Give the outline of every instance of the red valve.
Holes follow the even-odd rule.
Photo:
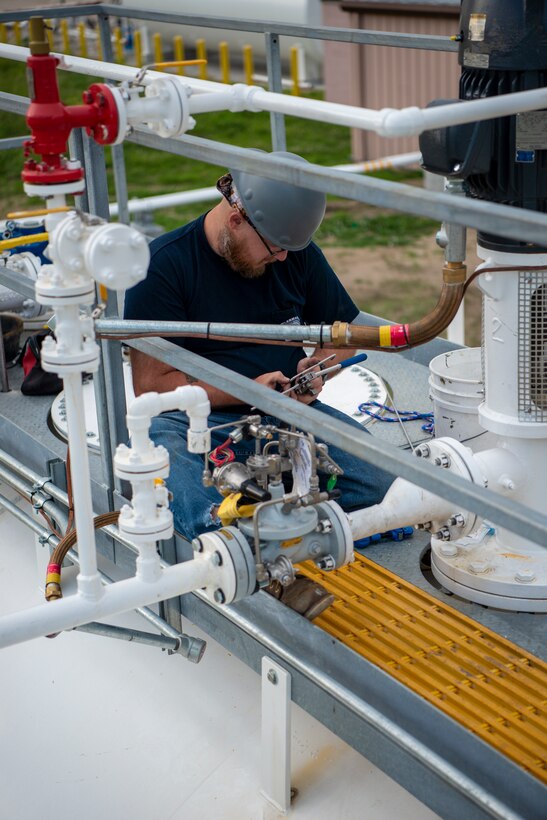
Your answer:
[[[41,161],[30,158],[25,162],[22,177],[25,183],[43,185],[76,182],[83,178],[83,170],[78,167],[71,167],[64,155],[72,128],[84,127],[100,144],[112,144],[117,137],[119,126],[118,110],[115,99],[109,87],[103,84],[94,84],[83,96],[85,102],[81,105],[65,106],[60,99],[57,78],[58,59],[50,54],[43,28],[34,17],[35,24],[34,33],[38,35],[33,42],[31,33],[31,55],[27,60],[31,101],[26,118],[32,136],[25,144],[25,155],[35,154],[41,156]]]

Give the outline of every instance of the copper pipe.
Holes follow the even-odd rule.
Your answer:
[[[445,262],[443,269],[443,284],[437,305],[430,313],[421,319],[408,325],[371,327],[365,326],[349,325],[347,345],[354,348],[377,349],[396,351],[402,347],[413,347],[429,341],[439,335],[452,321],[461,303],[465,291],[466,267],[463,263],[455,262]],[[400,342],[395,342],[394,338],[400,338]]]

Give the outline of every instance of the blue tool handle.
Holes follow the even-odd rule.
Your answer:
[[[359,363],[365,361],[368,357],[366,353],[362,353],[345,360],[340,363],[340,366],[342,369]]]

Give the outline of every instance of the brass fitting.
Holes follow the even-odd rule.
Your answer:
[[[349,338],[349,323],[337,321],[333,323],[331,333],[331,338],[333,343],[336,347],[348,344]]]
[[[462,262],[445,262],[443,268],[443,282],[446,284],[460,284],[466,282],[467,270],[467,266]]]
[[[30,51],[33,56],[41,56],[50,54],[49,42],[46,33],[46,28],[44,20],[42,17],[31,17],[29,21],[29,45]]]

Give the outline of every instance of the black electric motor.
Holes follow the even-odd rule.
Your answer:
[[[467,196],[542,212],[547,212],[547,109],[477,123],[458,125],[426,132],[419,137],[424,169],[446,176],[464,179]],[[459,94],[460,101],[483,98],[547,86],[547,4],[542,0],[463,0],[460,19],[459,48],[459,62],[462,67]],[[479,243],[486,247],[509,252],[538,252],[538,246],[480,232]],[[430,105],[442,105],[457,100],[437,100]]]

